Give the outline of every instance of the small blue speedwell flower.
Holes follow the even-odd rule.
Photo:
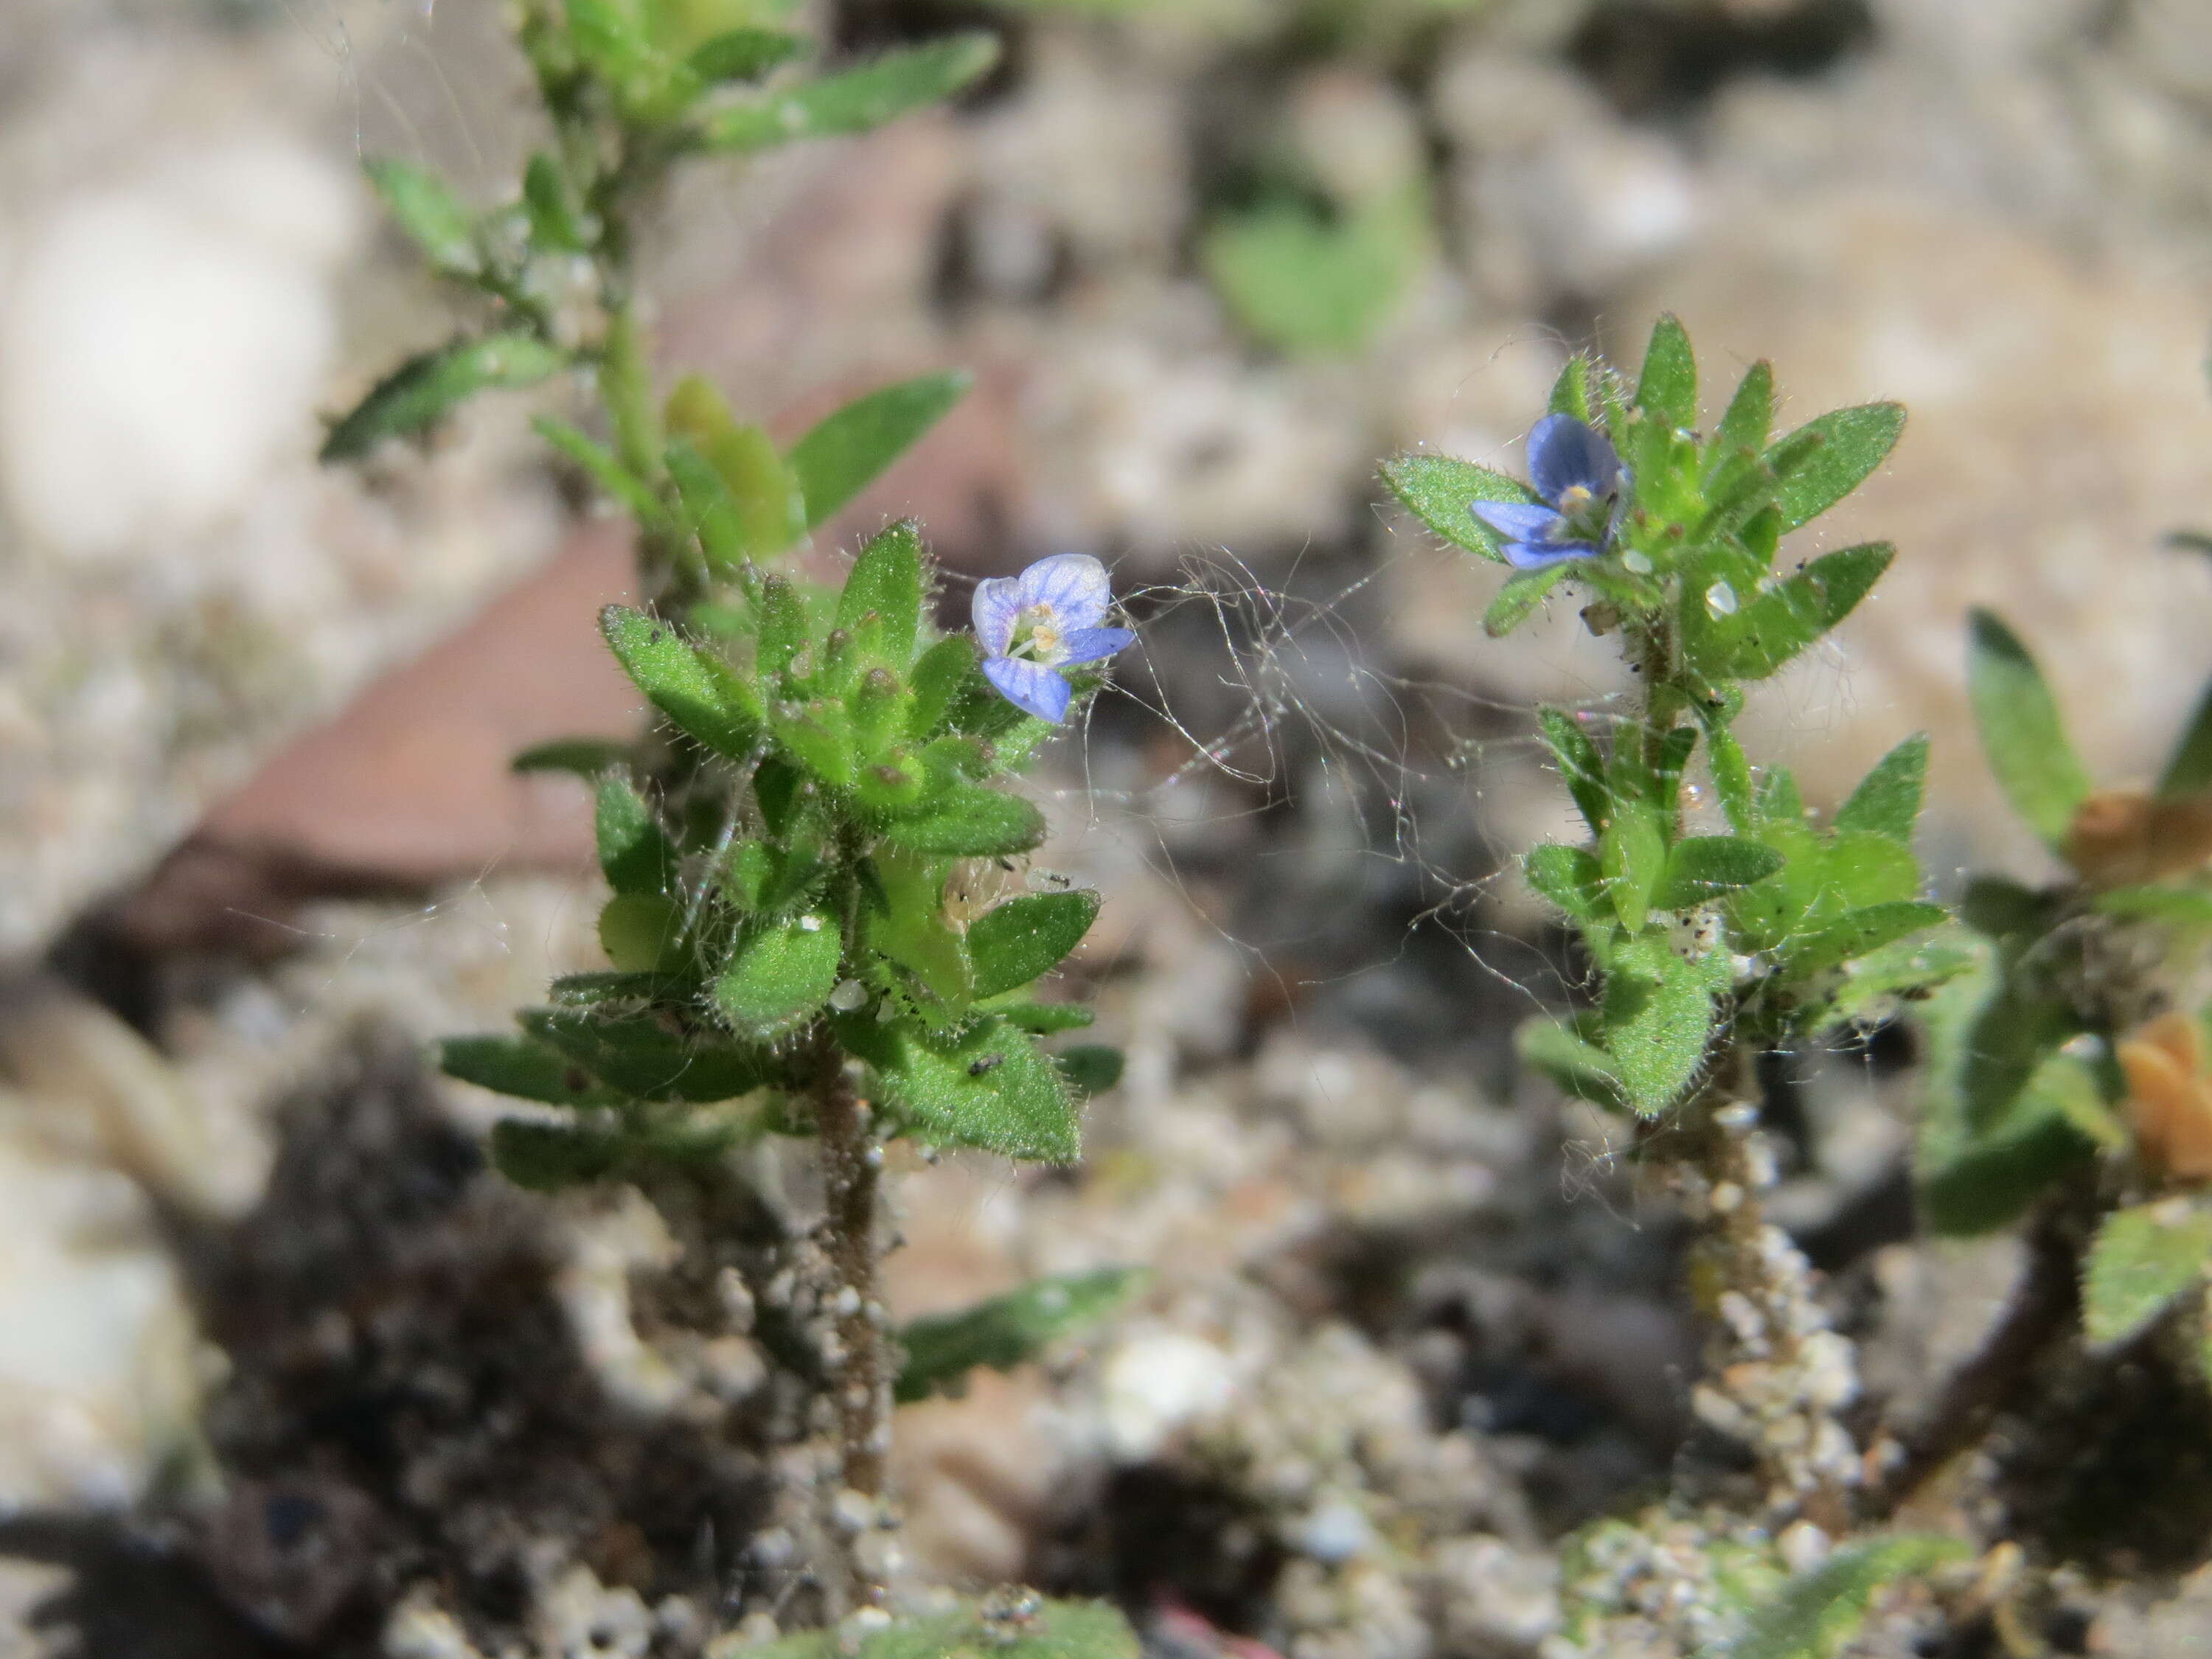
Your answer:
[[[975,589],[972,612],[975,631],[986,653],[982,670],[995,688],[1019,708],[1055,724],[1065,715],[1073,691],[1060,668],[1106,659],[1134,642],[1136,635],[1127,629],[1101,626],[1113,602],[1108,574],[1100,560],[1087,555],[1063,553],[1034,562],[1018,577],[985,580]]]
[[[1480,501],[1469,504],[1473,515],[1502,537],[1505,561],[1521,569],[1539,569],[1568,560],[1598,556],[1613,539],[1630,476],[1613,446],[1593,428],[1571,416],[1553,413],[1538,422],[1528,437],[1528,457],[1531,484],[1548,505]]]

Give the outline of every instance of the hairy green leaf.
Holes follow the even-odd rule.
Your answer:
[[[761,716],[748,689],[720,659],[688,642],[669,626],[628,607],[610,605],[600,612],[601,629],[620,663],[653,706],[686,734],[717,753],[741,761],[750,758],[762,735]]]
[[[1771,365],[1764,360],[1755,362],[1744,375],[1717,427],[1712,449],[1714,468],[1726,465],[1747,451],[1756,455],[1765,449],[1770,434],[1773,410],[1773,380]]]
[[[1770,676],[1838,624],[1856,607],[1894,558],[1894,548],[1881,543],[1848,548],[1821,556],[1729,616],[1715,620],[1709,632],[1710,646],[1696,653],[1709,672],[1722,678],[1755,679]]]
[[[1777,495],[1784,532],[1805,524],[1844,499],[1881,465],[1900,436],[1906,416],[1903,406],[1891,403],[1879,403],[1835,410],[1814,419],[1767,451],[1766,460],[1781,479]]]
[[[1606,780],[1606,768],[1594,740],[1580,721],[1565,711],[1547,708],[1539,711],[1540,728],[1559,764],[1561,773],[1577,808],[1594,836],[1601,834],[1613,817],[1613,807]]]
[[[1753,884],[1783,868],[1784,856],[1755,841],[1729,836],[1692,836],[1680,841],[1668,852],[1662,872],[1650,899],[1653,907],[1663,909],[1687,909],[1706,902],[1725,892]]]
[[[518,1018],[525,1030],[595,1074],[617,1093],[632,1098],[702,1104],[731,1099],[783,1079],[781,1066],[770,1055],[741,1044],[676,1035],[650,1015],[611,1019],[589,1012],[565,1009],[524,1010]]]
[[[1989,764],[2008,799],[2024,821],[2054,849],[2062,844],[2077,808],[2090,792],[2090,781],[2067,737],[2056,702],[2036,663],[2017,636],[1992,612],[1977,609],[1970,618],[1969,697]]]
[[[1590,398],[1591,362],[1588,355],[1578,353],[1570,357],[1554,382],[1547,409],[1548,413],[1565,415],[1589,425],[1595,425]]]
[[[1502,586],[1486,611],[1483,625],[1487,636],[1502,639],[1517,628],[1565,577],[1573,573],[1572,562],[1558,562],[1539,569],[1516,572]]]
[[[1052,1058],[1066,1083],[1079,1099],[1086,1099],[1117,1086],[1126,1068],[1123,1051],[1109,1045],[1087,1044],[1073,1046],[1057,1052]]]
[[[1924,732],[1905,739],[1875,764],[1838,812],[1834,826],[1839,830],[1866,831],[1881,835],[1906,847],[1911,845],[1920,810],[1927,769],[1929,738]]]
[[[789,1031],[823,1006],[837,984],[843,946],[841,933],[833,919],[806,914],[785,922],[757,927],[748,931],[732,961],[713,986],[712,996],[716,1007],[741,1036],[764,1041]]]
[[[848,576],[836,606],[836,624],[850,633],[863,650],[883,654],[903,669],[913,659],[919,628],[924,580],[922,549],[916,525],[908,520],[896,522],[877,534],[865,547]]]
[[[1598,858],[1609,902],[1625,927],[1633,933],[1642,930],[1665,867],[1668,854],[1661,811],[1643,799],[1616,799],[1614,817],[1600,839]]]
[[[1523,872],[1532,889],[1578,921],[1591,922],[1600,913],[1604,902],[1603,872],[1598,860],[1585,848],[1547,842],[1534,848],[1522,856]]]
[[[1494,534],[1471,514],[1470,503],[1479,501],[1528,503],[1537,499],[1528,487],[1511,477],[1473,463],[1438,455],[1409,453],[1383,463],[1380,475],[1401,502],[1432,532],[1454,546],[1498,563],[1504,561]]]
[[[1140,1269],[1113,1268],[1040,1279],[955,1314],[932,1316],[910,1322],[897,1333],[906,1357],[897,1380],[896,1399],[908,1404],[957,1382],[978,1366],[1006,1372],[1035,1358],[1052,1342],[1113,1313],[1127,1303],[1150,1276]]]
[[[993,996],[1024,986],[1054,968],[1080,943],[1097,914],[1101,898],[1094,890],[1079,890],[1016,896],[994,907],[969,925],[965,940],[974,967],[977,996]]]
[[[1616,1111],[1627,1106],[1627,1090],[1610,1054],[1588,1037],[1598,1030],[1595,1018],[1589,1020],[1589,1032],[1545,1014],[1527,1018],[1516,1030],[1516,1049],[1522,1063],[1547,1078],[1567,1094]]]
[[[1607,975],[1602,1013],[1606,1046],[1630,1107],[1643,1116],[1658,1115],[1675,1103],[1702,1066],[1714,1016],[1714,997],[1726,984],[1727,963],[1719,954],[1699,961],[1677,957],[1662,939],[1646,936],[1632,939],[1617,952]]]
[[[1697,378],[1691,342],[1678,319],[1671,313],[1663,313],[1658,318],[1650,339],[1635,398],[1636,404],[1669,428],[1687,427],[1696,421]]]
[[[459,341],[411,356],[379,382],[355,408],[332,425],[318,455],[325,463],[361,458],[386,439],[414,435],[427,430],[476,392],[488,389],[525,387],[542,381],[567,365],[568,357],[559,347],[517,331]]]
[[[1076,1111],[1058,1067],[1039,1050],[1030,1035],[998,1017],[986,1017],[957,1037],[939,1037],[902,1022],[887,1024],[866,1016],[838,1018],[837,1030],[848,1048],[876,1068],[885,1099],[908,1120],[917,1137],[942,1144],[972,1146],[1030,1161],[1070,1164],[1079,1154]]]
[[[635,745],[623,740],[588,738],[552,739],[522,750],[510,763],[510,769],[518,773],[555,771],[566,772],[592,781],[610,769],[630,763]]]
[[[674,884],[678,855],[646,800],[624,777],[606,775],[599,780],[596,799],[595,830],[600,866],[617,894],[663,895]]]
[[[673,897],[657,892],[617,892],[602,908],[598,928],[600,942],[615,969],[628,973],[653,973],[677,975],[688,965],[684,908]]]
[[[958,857],[1009,855],[1030,850],[1043,841],[1047,828],[1043,816],[1033,803],[1017,796],[974,784],[953,782],[937,795],[924,813],[893,820],[884,830],[885,839],[908,850]]]

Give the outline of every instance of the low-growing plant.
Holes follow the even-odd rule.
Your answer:
[[[886,1470],[893,1404],[952,1383],[975,1364],[1012,1365],[1121,1297],[1129,1276],[1111,1272],[1035,1285],[966,1313],[891,1328],[878,1285],[885,1143],[894,1137],[1056,1164],[1078,1158],[1080,1100],[1118,1074],[1115,1051],[1063,1043],[1091,1015],[1039,987],[1085,937],[1100,900],[1079,887],[1025,891],[1018,872],[1047,830],[1038,806],[1006,787],[1135,636],[1114,624],[1105,568],[1087,556],[1060,556],[975,590],[973,631],[939,623],[936,570],[915,524],[894,522],[867,540],[840,584],[809,581],[785,559],[935,422],[965,389],[960,374],[925,375],[860,398],[782,449],[696,376],[658,392],[633,248],[669,171],[689,155],[747,154],[797,138],[860,131],[959,89],[995,59],[988,35],[955,35],[828,71],[799,68],[809,50],[770,0],[527,0],[519,27],[550,130],[510,203],[477,210],[416,165],[372,161],[371,180],[434,270],[480,296],[480,319],[449,343],[408,360],[330,428],[325,459],[343,460],[430,428],[475,392],[572,374],[598,392],[605,436],[545,418],[544,437],[636,524],[641,604],[603,612],[605,641],[653,708],[653,726],[631,742],[555,741],[517,757],[519,769],[574,772],[594,792],[599,858],[610,892],[598,921],[607,967],[561,977],[513,1034],[451,1038],[441,1050],[446,1072],[536,1107],[495,1126],[491,1152],[507,1177],[537,1190],[713,1166],[765,1136],[805,1137],[818,1149],[823,1211],[812,1227],[730,1258],[750,1276],[735,1301],[780,1310],[777,1358],[811,1394],[821,1444],[817,1537],[836,1541],[836,1559],[811,1562],[828,1618],[850,1614],[868,1652],[936,1651],[933,1635],[901,1636],[884,1602],[895,1554]],[[1008,1652],[1133,1653],[1118,1614],[1015,1598],[975,1613]]]
[[[1854,1352],[1820,1310],[1805,1258],[1762,1209],[1775,1161],[1760,1129],[1760,1057],[1871,1020],[1970,972],[1975,958],[1933,901],[1912,845],[1927,766],[1928,740],[1911,737],[1878,763],[1829,823],[1817,822],[1785,767],[1753,768],[1733,732],[1748,684],[1767,679],[1817,643],[1857,605],[1894,557],[1887,544],[1864,544],[1789,562],[1782,541],[1847,495],[1883,461],[1903,428],[1903,410],[1884,403],[1834,411],[1777,437],[1773,377],[1764,362],[1745,374],[1710,434],[1697,433],[1698,383],[1689,339],[1673,317],[1661,318],[1635,382],[1584,356],[1570,361],[1529,440],[1528,483],[1468,461],[1417,453],[1388,462],[1382,475],[1402,504],[1451,545],[1512,569],[1485,619],[1492,635],[1509,634],[1553,594],[1578,589],[1590,632],[1619,639],[1638,689],[1613,708],[1541,710],[1540,732],[1587,830],[1587,840],[1537,846],[1521,860],[1528,883],[1565,918],[1591,969],[1588,1006],[1564,1018],[1537,1017],[1520,1034],[1522,1057],[1570,1092],[1632,1120],[1637,1157],[1662,1173],[1700,1229],[1691,1284],[1711,1332],[1692,1403],[1701,1421],[1744,1446],[1759,1472],[1749,1508],[1762,1532],[1801,1521],[1841,1537],[1857,1522],[1864,1466],[1843,1415],[1857,1394]],[[1833,1601],[1802,1586],[1790,1594],[1817,1611]],[[1787,1627],[1776,1612],[1756,1628]]]

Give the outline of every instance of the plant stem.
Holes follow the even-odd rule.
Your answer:
[[[2080,1300],[2081,1237],[2076,1206],[2063,1196],[2046,1206],[2027,1233],[2028,1264],[1999,1324],[1973,1358],[1953,1375],[1923,1427],[1899,1440],[1905,1455],[1887,1474],[1869,1505],[1876,1516],[1891,1515],[1954,1459],[1979,1442],[1997,1416],[2033,1391],[2041,1375],[2034,1361],[2073,1330]]]
[[[1674,1172],[1677,1189],[1691,1215],[1706,1228],[1692,1259],[1695,1300],[1712,1321],[1704,1378],[1693,1391],[1692,1406],[1701,1420],[1747,1445],[1756,1455],[1767,1485],[1767,1506],[1777,1514],[1801,1514],[1834,1534],[1848,1528],[1860,1466],[1854,1444],[1836,1415],[1857,1392],[1855,1358],[1849,1342],[1832,1330],[1813,1294],[1813,1270],[1792,1241],[1765,1218],[1760,1194],[1773,1183],[1772,1160],[1758,1128],[1751,1048],[1731,1042],[1712,1077],[1686,1107],[1679,1130],[1686,1141]]]
[[[893,1376],[878,1283],[875,1231],[882,1152],[870,1131],[866,1105],[856,1094],[837,1045],[826,1038],[820,1047],[813,1099],[822,1158],[826,1201],[825,1240],[833,1276],[830,1306],[834,1325],[828,1370],[837,1413],[841,1488],[875,1504],[884,1493]],[[857,1601],[872,1602],[881,1599],[880,1576],[862,1561],[854,1516],[832,1516],[840,1535],[854,1540],[847,1553]]]

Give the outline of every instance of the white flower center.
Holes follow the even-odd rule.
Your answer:
[[[1040,603],[1024,609],[1018,614],[1007,653],[1009,656],[1024,655],[1039,663],[1049,666],[1058,663],[1065,649],[1061,628],[1054,608],[1050,603]]]

